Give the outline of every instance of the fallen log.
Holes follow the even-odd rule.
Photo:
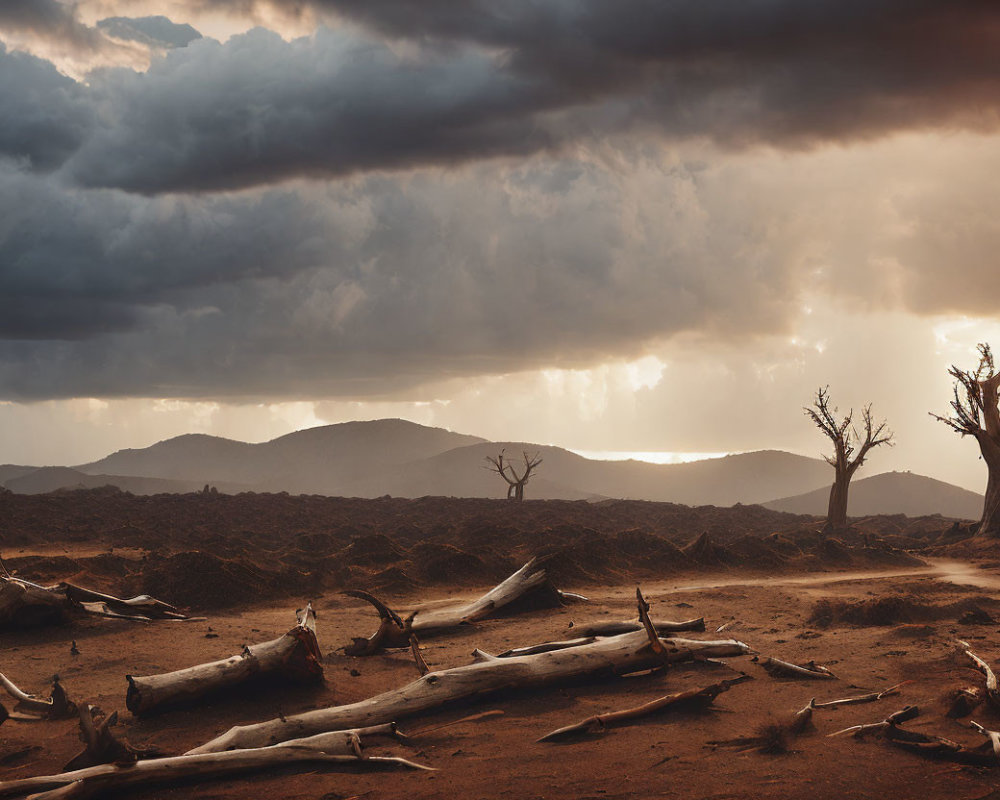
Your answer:
[[[12,712],[8,715],[10,719],[29,720],[50,720],[61,719],[74,715],[76,711],[76,707],[69,699],[56,674],[52,679],[52,687],[49,698],[43,698],[26,693],[4,675],[0,673],[0,686],[13,698],[17,701]]]
[[[659,713],[667,709],[683,707],[704,707],[710,705],[718,695],[726,691],[732,686],[753,678],[744,674],[734,679],[723,680],[705,687],[669,694],[632,708],[594,715],[574,724],[557,729],[539,738],[537,742],[550,741],[590,733],[603,733],[607,728]]]
[[[577,626],[572,626],[575,633],[580,637],[617,635],[642,629],[643,625],[639,619],[634,621],[616,621]],[[697,618],[683,621],[658,621],[653,623],[659,635],[680,632],[702,632],[706,630],[704,618]]]
[[[195,749],[191,753],[217,752],[235,748],[256,747],[325,731],[373,724],[415,715],[454,701],[465,700],[500,690],[534,688],[586,677],[629,674],[672,663],[702,657],[743,655],[751,651],[746,644],[732,640],[708,641],[650,636],[644,630],[596,640],[588,644],[528,655],[499,658],[480,652],[480,660],[472,664],[428,673],[410,684],[352,704],[316,710],[246,726],[239,726]]]
[[[433,769],[401,758],[368,756],[363,750],[363,738],[376,735],[395,735],[395,726],[390,724],[369,729],[336,731],[280,743],[272,746],[198,755],[189,755],[143,760],[127,765],[107,764],[50,775],[0,782],[0,797],[32,794],[37,799],[104,797],[109,792],[138,788],[160,783],[209,779],[295,764],[314,763],[367,767],[371,768],[392,767],[426,770]]]
[[[198,665],[164,674],[145,676],[126,675],[128,683],[126,706],[135,715],[147,714],[166,706],[194,700],[220,690],[234,687],[256,677],[278,676],[298,682],[318,681],[323,677],[322,659],[315,631],[315,613],[310,604],[296,613],[297,625],[278,639],[244,648],[242,653],[224,660]]]
[[[86,614],[143,621],[158,619],[184,620],[188,617],[172,606],[145,595],[123,599],[66,583],[44,586],[12,575],[0,559],[0,627],[34,628],[42,625],[68,621],[74,614]]]
[[[835,675],[828,669],[810,661],[802,665],[798,665],[775,658],[754,656],[751,660],[761,666],[771,675],[775,677],[781,677],[803,679],[835,679]]]
[[[821,702],[813,702],[813,708],[819,709],[830,708],[835,708],[846,705],[863,704],[877,701],[898,694],[900,687],[911,681],[904,681],[881,691],[853,697]]]
[[[909,706],[879,722],[853,726],[828,736],[836,736],[851,732],[855,738],[861,738],[870,733],[877,733],[894,746],[922,756],[952,761],[963,764],[982,766],[997,766],[1000,741],[1000,734],[990,731],[975,723],[970,725],[989,740],[979,747],[970,748],[952,740],[932,734],[908,730],[899,726],[903,723],[919,715],[919,710],[914,706]]]
[[[883,731],[890,727],[895,726],[919,716],[920,711],[918,706],[907,705],[901,710],[889,715],[883,720],[877,722],[851,726],[826,735],[830,738],[850,733],[855,738],[861,738],[870,733]]]
[[[118,740],[110,730],[118,721],[117,711],[107,716],[98,708],[89,704],[82,704],[79,709],[80,737],[84,744],[84,749],[76,755],[63,767],[64,772],[102,764],[113,763],[121,765],[134,762],[141,758],[147,758],[160,755],[159,749],[155,747],[136,747]]]
[[[993,707],[1000,709],[1000,686],[996,675],[988,663],[972,652],[970,645],[966,642],[959,640],[958,643],[963,652],[974,664],[979,671],[982,672],[985,678],[985,688],[986,698]]]
[[[380,623],[376,632],[367,638],[353,637],[353,642],[343,648],[346,655],[353,656],[365,656],[377,654],[386,649],[410,647],[410,634],[418,634],[423,637],[477,622],[494,615],[501,609],[529,596],[547,605],[556,606],[568,600],[587,600],[580,595],[562,592],[554,587],[547,578],[542,559],[534,558],[516,572],[480,597],[471,602],[430,608],[426,607],[418,608],[404,620],[384,602],[368,592],[357,590],[345,590],[344,594],[370,603],[379,613]]]

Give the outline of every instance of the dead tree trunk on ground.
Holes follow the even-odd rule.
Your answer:
[[[203,664],[168,673],[149,676],[126,676],[129,683],[126,700],[126,707],[135,715],[148,713],[167,705],[190,701],[222,689],[230,688],[257,677],[278,676],[302,682],[319,680],[323,677],[322,659],[315,632],[315,613],[310,605],[297,613],[298,624],[278,639],[244,648],[241,654],[225,660]]]
[[[771,675],[775,677],[805,679],[835,679],[835,675],[828,669],[819,665],[812,661],[802,665],[793,664],[776,658],[753,656],[752,661],[759,664]]]
[[[982,456],[988,468],[988,477],[982,516],[978,525],[977,536],[1000,538],[1000,411],[998,407],[998,391],[1000,387],[1000,373],[996,372],[990,345],[983,343],[978,346],[980,357],[980,362],[975,372],[964,371],[953,365],[948,372],[955,379],[954,398],[951,403],[953,416],[930,415],[946,424],[962,436],[972,436],[978,442]]]
[[[833,443],[834,455],[823,457],[835,469],[835,477],[830,494],[826,527],[827,531],[839,530],[847,527],[848,497],[850,482],[858,468],[863,465],[866,456],[871,449],[883,444],[892,445],[893,432],[888,429],[885,421],[876,424],[872,419],[870,403],[863,410],[864,439],[853,425],[853,409],[839,423],[834,416],[836,409],[830,410],[828,389],[820,388],[812,407],[804,407],[804,412]]]
[[[62,719],[76,714],[76,705],[70,701],[56,674],[52,680],[52,687],[49,698],[42,698],[25,692],[4,675],[0,673],[0,687],[8,694],[17,701],[13,713],[9,714],[7,718],[25,720],[47,720]]]
[[[411,635],[419,634],[421,638],[464,625],[468,625],[495,615],[506,606],[530,596],[539,601],[539,605],[558,606],[563,600],[586,600],[582,596],[562,592],[552,586],[543,567],[544,560],[535,558],[495,587],[474,601],[441,607],[417,609],[404,620],[383,602],[369,593],[355,590],[344,592],[349,596],[364,600],[374,606],[380,615],[379,629],[368,638],[355,637],[353,643],[344,647],[346,655],[365,656],[380,653],[383,649],[409,647]]]
[[[273,746],[224,752],[151,759],[124,765],[108,764],[50,775],[0,782],[0,797],[30,794],[38,800],[80,800],[103,797],[112,792],[140,788],[159,783],[198,779],[202,780],[233,775],[244,775],[261,770],[308,763],[367,767],[373,769],[392,767],[415,769],[431,769],[401,758],[393,757],[368,757],[361,748],[363,739],[377,735],[394,735],[396,729],[392,724],[369,729],[337,731],[281,743]]]
[[[691,659],[742,655],[749,652],[748,645],[733,640],[701,641],[678,638],[661,639],[646,628],[641,631],[596,640],[586,644],[535,654],[505,658],[481,654],[482,660],[469,665],[427,673],[408,685],[356,703],[317,710],[247,726],[238,726],[190,752],[195,753],[217,752],[234,748],[255,747],[330,730],[375,724],[410,716],[439,707],[449,702],[468,699],[504,689],[525,689],[557,684],[584,677],[628,674]],[[645,614],[640,595],[640,615]]]
[[[97,708],[89,704],[83,704],[79,709],[81,739],[84,743],[84,749],[70,760],[64,767],[64,772],[98,765],[112,763],[122,765],[143,758],[159,755],[158,749],[154,747],[139,748],[119,741],[110,730],[118,721],[117,710],[106,716]]]
[[[162,619],[182,620],[188,618],[174,607],[145,595],[124,599],[65,583],[46,586],[12,576],[0,560],[0,628],[7,627],[31,628],[46,624],[66,621],[75,613],[82,613],[143,621]]]
[[[526,451],[522,453],[524,465],[523,470],[519,475],[516,469],[509,461],[505,461],[505,451],[501,450],[498,456],[484,458],[490,465],[485,468],[501,476],[508,485],[507,499],[519,502],[524,500],[524,490],[534,469],[543,462],[536,452],[533,457],[529,457]]]
[[[879,722],[854,726],[828,735],[835,736],[852,733],[854,737],[860,739],[870,733],[881,735],[885,740],[897,747],[922,756],[974,765],[996,767],[999,763],[997,745],[1000,740],[1000,735],[973,722],[970,726],[989,739],[979,747],[970,748],[949,739],[932,734],[908,730],[900,727],[901,723],[919,716],[919,709],[915,706],[908,706]]]
[[[540,742],[556,740],[593,732],[604,732],[607,728],[662,712],[667,709],[674,708],[705,707],[711,704],[718,695],[726,691],[732,686],[752,678],[747,675],[742,675],[736,678],[721,681],[699,689],[692,689],[667,695],[633,708],[591,716],[577,723],[555,730],[537,740]]]

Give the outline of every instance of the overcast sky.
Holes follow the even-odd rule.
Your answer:
[[[553,443],[576,449],[723,452],[776,447],[819,456],[825,443],[801,412],[822,385],[842,411],[871,402],[897,433],[898,446],[873,452],[868,472],[905,468],[981,490],[986,475],[977,448],[928,416],[948,409],[950,364],[973,367],[977,341],[1000,341],[1000,9],[993,0],[82,0],[7,0],[0,13],[0,463],[77,463],[193,430],[258,442],[309,425],[394,415],[493,438]]]

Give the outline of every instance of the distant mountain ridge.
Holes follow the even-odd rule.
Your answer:
[[[527,487],[527,499],[595,500],[621,498],[705,505],[763,504],[775,510],[824,515],[832,471],[824,461],[780,451],[766,450],[679,464],[654,464],[637,461],[603,461],[586,458],[559,447],[520,442],[498,442],[396,419],[388,419],[314,427],[257,444],[200,434],[184,434],[144,448],[120,450],[100,460],[73,468],[0,466],[0,485],[16,492],[31,493],[110,484],[137,494],[193,491],[209,484],[224,492],[253,491],[364,497],[394,496],[403,497],[442,496],[504,498],[507,485],[486,468],[486,458],[503,450],[516,461],[523,451],[542,456],[543,462]],[[974,518],[969,512],[982,499],[974,493],[921,476],[904,475],[892,487],[873,478],[853,482],[849,513],[853,516],[881,513],[939,514]],[[907,504],[896,501],[902,496],[911,497]]]
[[[920,516],[938,513],[946,517],[962,519],[980,519],[984,500],[983,495],[928,477],[907,472],[888,472],[853,481],[849,490],[849,515],[853,517],[900,513],[909,516]],[[810,492],[763,503],[769,509],[799,514],[826,515],[830,489],[828,485]]]

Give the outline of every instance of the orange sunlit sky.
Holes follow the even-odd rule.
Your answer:
[[[977,448],[928,416],[948,410],[951,364],[972,368],[981,340],[1000,348],[1000,8],[983,0],[716,0],[699,3],[579,0],[130,0],[38,1],[0,4],[0,463],[73,464],[194,430],[255,442],[311,425],[391,416],[493,438],[551,443],[588,453],[714,454],[776,447],[818,457],[826,443],[801,412],[822,385],[842,411],[870,402],[896,433],[897,446],[872,453],[868,471],[911,470],[981,491],[986,476]]]

